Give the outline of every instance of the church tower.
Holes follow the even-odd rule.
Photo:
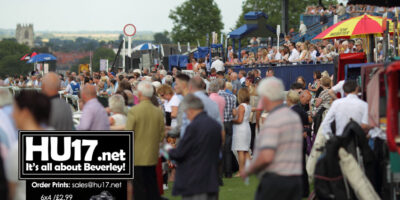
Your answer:
[[[16,39],[19,44],[24,44],[32,48],[34,45],[34,37],[33,24],[26,24],[28,25],[22,24],[17,24],[17,26],[15,34]]]

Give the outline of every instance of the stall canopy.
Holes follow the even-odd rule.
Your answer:
[[[276,34],[276,29],[268,24],[268,17],[265,13],[257,11],[257,12],[254,11],[244,14],[245,24],[235,30],[234,30],[228,34],[228,38],[233,40],[232,41],[232,46],[235,51],[235,40],[238,40],[238,51],[242,50],[241,49],[241,39],[243,38],[254,37],[267,37],[271,35],[270,33],[272,32],[272,34]],[[240,52],[238,55],[240,60]]]
[[[144,43],[142,44],[141,44],[133,48],[133,51],[138,51],[147,50],[158,49],[158,46],[151,43]]]
[[[257,29],[258,27],[258,25],[256,24],[247,24],[243,25],[237,29],[229,33],[229,37],[233,39],[240,39],[242,35],[244,35],[252,31]]]
[[[274,35],[276,33],[276,29],[272,27],[267,24],[268,17],[265,13],[261,12],[256,12],[252,11],[245,14],[244,18],[246,23],[240,27],[233,31],[228,34],[230,39],[240,39],[246,37],[268,37],[267,33],[271,31]]]

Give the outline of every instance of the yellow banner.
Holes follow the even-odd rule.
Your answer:
[[[89,64],[80,64],[79,67],[79,72],[78,73],[90,72],[89,68]]]

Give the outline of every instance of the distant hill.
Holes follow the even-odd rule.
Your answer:
[[[123,34],[122,31],[73,31],[75,32],[69,31],[35,31],[35,37],[40,37],[43,39],[51,39],[55,38],[67,40],[74,40],[79,37],[82,37],[94,39],[100,41],[105,41],[116,40],[118,39],[120,34]],[[136,34],[133,38],[133,40],[148,40],[150,41],[154,39],[153,37],[154,33],[150,31],[141,31],[136,33]],[[6,38],[10,38],[15,37],[15,29],[4,29],[0,28],[0,40]]]
[[[0,39],[6,38],[15,37],[15,30],[8,29],[4,29],[0,28]]]

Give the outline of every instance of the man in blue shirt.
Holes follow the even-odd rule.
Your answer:
[[[80,90],[80,84],[75,81],[75,77],[72,76],[72,74],[69,78],[69,82],[70,82],[67,86],[65,92],[66,93],[73,95],[78,95]]]

